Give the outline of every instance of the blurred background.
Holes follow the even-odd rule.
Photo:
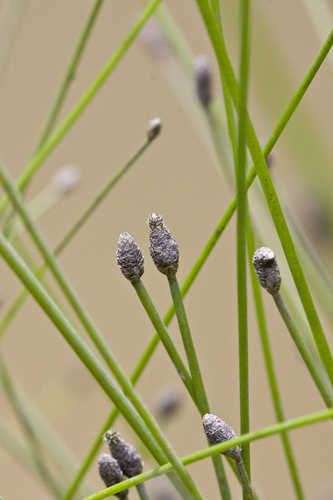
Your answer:
[[[125,370],[130,373],[154,331],[129,283],[122,277],[114,259],[119,232],[127,231],[135,237],[146,258],[144,281],[161,315],[171,303],[166,280],[156,271],[149,256],[146,218],[153,210],[162,213],[181,250],[179,281],[185,278],[234,194],[219,168],[202,113],[195,96],[194,87],[161,34],[157,23],[148,25],[89,106],[35,176],[26,199],[32,200],[52,182],[52,177],[63,165],[77,165],[82,179],[75,190],[62,198],[39,218],[40,228],[53,249],[107,180],[120,168],[144,140],[148,121],[158,115],[164,124],[162,134],[118,185],[58,260]],[[30,159],[70,57],[93,1],[1,0],[0,5],[0,119],[1,158],[16,178]],[[80,463],[111,408],[108,400],[31,297],[1,339],[1,351],[19,387],[57,431]],[[272,153],[272,176],[279,191],[327,267],[332,271],[333,202],[332,197],[332,143],[331,136],[333,55],[329,56]],[[252,0],[252,47],[249,109],[259,137],[265,142],[318,52],[333,22],[332,2]],[[213,412],[226,420],[238,433],[239,421],[235,222],[231,222],[185,300]],[[61,113],[59,124],[118,47],[143,10],[143,1],[105,1]],[[163,349],[159,347],[137,387],[150,409],[155,411],[164,391],[176,391],[182,403],[176,414],[162,424],[180,456],[206,446],[199,416],[188,399]],[[324,408],[322,402],[270,298],[265,296],[269,330],[286,416],[291,418]],[[333,499],[332,466],[332,431],[330,422],[292,432],[291,437],[308,499],[325,500]],[[279,436],[252,444],[252,480],[262,499],[294,498]],[[250,396],[252,430],[275,423],[251,295],[249,287]],[[26,498],[49,499],[46,489],[7,451],[3,435],[0,444],[0,494],[7,500]],[[214,57],[195,3],[169,0],[165,1],[195,56],[205,54],[213,66],[216,97],[221,99],[221,89]],[[282,265],[284,282],[291,282],[271,221],[258,189],[258,198],[251,203],[266,246],[274,248]],[[224,29],[236,68],[238,51],[238,22],[237,1],[221,1]],[[207,499],[219,498],[210,462],[205,460],[189,468]],[[0,313],[4,313],[22,286],[1,261]],[[22,436],[21,431],[2,391],[0,395],[1,421]],[[75,325],[83,332],[49,275],[47,281]],[[88,477],[93,492],[104,487],[93,465]],[[121,418],[115,428],[136,445],[135,437]],[[324,308],[320,313],[330,342],[333,331]],[[180,350],[179,333],[174,321],[169,329]],[[154,499],[162,482],[155,480],[149,486]],[[241,493],[228,469],[236,499]],[[40,259],[28,237],[23,238],[35,257]],[[154,464],[146,458],[146,471]]]

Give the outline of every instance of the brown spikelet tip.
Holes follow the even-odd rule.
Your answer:
[[[225,421],[213,414],[206,413],[203,417],[202,421],[205,433],[209,442],[213,445],[221,443],[229,440],[236,437],[236,433],[234,431]],[[241,460],[241,448],[239,445],[224,452],[223,453],[229,456],[235,460]]]
[[[253,258],[253,263],[257,276],[262,287],[267,290],[270,294],[274,295],[279,292],[280,287],[281,283],[281,277],[279,268],[274,252],[269,248],[265,247],[261,247],[255,251]]]
[[[167,276],[175,274],[177,272],[179,261],[179,249],[177,244],[164,222],[163,217],[153,212],[148,219],[148,224],[150,228],[150,252],[154,262],[159,271]]]
[[[132,236],[129,233],[125,232],[121,233],[118,241],[117,256],[117,263],[121,270],[124,276],[133,283],[138,281],[144,272],[144,258],[140,249]]]

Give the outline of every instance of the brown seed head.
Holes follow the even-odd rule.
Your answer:
[[[279,269],[274,252],[270,249],[266,247],[261,247],[255,251],[253,258],[253,263],[257,276],[262,287],[266,289],[270,294],[274,295],[279,292],[281,281],[281,277]]]
[[[160,134],[162,126],[161,121],[162,120],[158,117],[156,117],[149,121],[147,132],[147,138],[151,141],[153,140]]]
[[[196,59],[195,70],[195,85],[197,97],[204,108],[208,107],[212,99],[212,72],[211,67],[208,60],[205,56],[200,56]]]
[[[229,440],[236,437],[236,433],[234,431],[226,422],[215,415],[207,413],[203,417],[202,421],[205,433],[209,442],[213,445],[221,443]],[[241,453],[242,449],[239,445],[224,452],[222,452],[237,461],[241,460]]]
[[[112,455],[117,461],[123,473],[128,477],[132,477],[142,473],[143,469],[143,462],[141,457],[133,446],[122,439],[118,433],[111,429],[105,433],[104,438],[108,445]]]
[[[179,260],[179,251],[178,246],[164,222],[163,217],[153,212],[148,219],[148,224],[150,228],[150,252],[156,266],[160,272],[168,276],[175,274],[177,272]]]
[[[134,283],[138,281],[144,272],[144,258],[140,249],[132,236],[129,233],[125,232],[121,233],[118,241],[117,256],[117,263],[121,270],[124,276],[129,280]]]
[[[108,454],[102,454],[98,460],[98,469],[100,476],[104,482],[107,488],[125,480],[123,473],[116,459],[112,457]],[[123,499],[126,499],[128,494],[128,490],[124,490],[124,491],[117,493],[116,496]]]

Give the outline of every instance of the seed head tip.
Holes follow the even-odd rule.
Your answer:
[[[133,283],[138,281],[144,272],[144,258],[140,249],[132,236],[129,233],[125,232],[121,233],[118,241],[117,256],[117,263],[121,270],[124,276]]]
[[[117,461],[124,475],[128,477],[133,477],[141,473],[142,473],[144,464],[141,457],[135,448],[129,443],[122,439],[120,435],[116,431],[110,430],[105,433],[104,438],[108,445],[112,455]]]
[[[162,126],[161,119],[158,117],[156,117],[149,121],[147,132],[147,136],[150,141],[154,140],[160,133],[161,131]]]
[[[209,442],[213,445],[224,442],[236,437],[236,433],[234,431],[225,421],[213,414],[206,413],[203,417],[202,421],[205,433]],[[241,446],[237,446],[222,453],[229,456],[235,460],[241,460]]]
[[[208,107],[212,99],[212,72],[211,67],[208,60],[205,56],[200,56],[196,58],[195,69],[195,85],[197,96],[200,102],[204,108]]]
[[[279,291],[281,283],[281,277],[279,268],[274,252],[269,248],[265,247],[261,247],[255,251],[253,258],[253,263],[257,276],[262,287],[266,289],[270,294],[275,295]]]
[[[178,245],[165,224],[162,216],[156,213],[152,213],[148,219],[148,223],[150,230],[150,252],[156,266],[160,272],[168,276],[175,274],[177,272],[179,260],[179,250]]]

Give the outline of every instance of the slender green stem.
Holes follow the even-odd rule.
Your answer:
[[[162,449],[171,462],[175,464],[179,476],[192,494],[200,500],[201,496],[195,484],[180,462],[176,454],[164,435],[157,422],[145,406],[142,400],[138,395],[110,349],[87,311],[81,303],[79,298],[57,263],[55,257],[49,249],[42,236],[39,230],[26,208],[24,202],[20,193],[10,180],[3,166],[0,169],[0,181],[7,192],[15,208],[25,224],[27,229],[54,276],[67,299],[71,305],[77,316],[101,355],[116,378],[129,399],[150,430],[153,437]]]
[[[254,498],[254,493],[252,489],[250,481],[244,462],[242,458],[241,459],[236,461],[236,465],[243,488],[243,496],[244,500],[253,500]]]
[[[166,327],[159,315],[141,279],[132,283],[135,290],[146,312],[158,334],[166,350],[180,377],[192,398],[196,400],[193,390],[193,383],[191,377],[180,356],[174,344],[169,335]]]
[[[17,393],[8,370],[2,358],[0,360],[0,379],[9,401],[14,411],[17,418],[21,425],[29,445],[30,451],[37,470],[42,481],[47,489],[54,498],[62,499],[62,492],[47,466],[45,462],[38,438],[19,397]]]
[[[319,70],[331,47],[331,38],[329,37],[321,48],[316,58],[296,92],[284,111],[263,150],[266,158],[272,150],[282,133],[286,125],[304,96],[309,86]],[[209,256],[215,247],[221,235],[231,219],[236,207],[236,198],[233,198],[229,206],[214,230],[184,282],[181,290],[183,297],[187,294]],[[70,496],[66,497],[66,500],[70,500],[95,457],[101,445],[104,432],[108,429],[117,416],[117,409],[114,409],[107,418],[105,423],[96,437],[70,487],[72,491]],[[159,337],[156,333],[145,350],[132,374],[131,379],[133,385],[139,379],[152,356],[159,342]],[[247,190],[251,186],[256,176],[255,166],[250,169],[246,183]],[[170,323],[174,315],[174,308],[172,305],[168,310],[163,320],[166,325]]]
[[[136,486],[136,487],[138,494],[138,495],[141,500],[149,500],[149,496],[146,488],[144,483],[142,483]]]
[[[331,392],[326,382],[323,378],[321,373],[312,358],[305,343],[302,335],[292,317],[280,293],[273,295],[273,299],[292,338],[301,356],[307,367],[312,378],[323,398],[323,399],[328,407],[333,407],[333,400]]]
[[[17,186],[21,191],[44,161],[67,133],[77,119],[82,113],[93,98],[98,92],[110,74],[114,69],[131,46],[143,26],[153,13],[159,4],[161,0],[151,0],[143,12],[139,19],[118,49],[105,66],[94,82],[84,94],[65,119],[52,135],[46,144],[41,147],[34,157],[29,163],[17,181]],[[8,199],[5,195],[0,202],[0,212],[1,214],[8,204]]]
[[[210,412],[209,404],[197,355],[190,329],[189,324],[176,274],[167,275],[171,294],[184,347],[189,366],[193,384],[193,389],[198,409],[200,413],[201,417],[205,414]],[[213,464],[218,481],[221,497],[227,500],[231,500],[231,495],[224,468],[221,457],[217,457],[219,460],[213,460]]]
[[[263,149],[266,159],[281,135],[289,120],[297,108],[311,83],[319,70],[331,47],[331,37],[329,37],[321,48],[316,58],[296,92],[284,111],[276,125],[272,134]],[[185,280],[181,290],[184,297],[194,282],[206,261],[210,255],[231,219],[236,209],[236,198],[234,197],[226,211],[215,228]],[[97,453],[102,441],[101,437],[105,432],[102,428],[82,464],[72,484],[74,490],[79,485]],[[140,377],[153,354],[159,342],[159,337],[156,333],[140,359],[133,373],[131,379],[134,384]],[[247,190],[251,186],[256,176],[255,168],[253,165],[247,176],[246,184]],[[167,326],[171,321],[174,315],[174,308],[172,305],[168,310],[164,318],[164,322]],[[111,413],[106,421],[106,431],[110,426],[107,421],[111,418]],[[114,415],[118,410],[114,410]]]
[[[260,180],[273,221],[282,246],[299,295],[311,328],[320,355],[331,382],[333,385],[333,358],[326,338],[301,266],[275,189],[270,177],[266,161],[251,121],[248,115],[247,121],[248,129],[247,140],[252,159],[255,164],[256,172]],[[239,109],[240,97],[239,88],[226,48],[222,33],[212,13],[207,0],[196,0],[215,51],[221,76],[221,80],[225,79],[236,109]],[[333,30],[326,43],[328,51],[333,43]]]
[[[248,215],[247,234],[247,241],[250,272],[258,326],[268,381],[277,422],[283,422],[285,417],[276,374],[274,364],[269,338],[264,308],[260,286],[252,264],[252,259],[255,249],[255,244],[253,231],[250,218]],[[304,500],[304,494],[294,454],[290,440],[287,434],[283,432],[281,435],[281,439],[296,497],[300,500]]]
[[[146,140],[130,158],[123,167],[118,170],[114,176],[110,179],[93,200],[71,228],[59,243],[54,250],[54,255],[57,256],[67,247],[74,237],[102,202],[123,176],[136,162],[146,150],[152,142],[150,139]],[[24,288],[19,294],[7,311],[0,322],[0,338],[7,329],[29,294]],[[36,270],[35,274],[40,278],[43,276],[47,269],[47,263],[45,263]]]
[[[164,463],[167,456],[163,452],[152,435],[150,425],[148,429],[143,419],[136,411],[131,403],[105,370],[74,328],[68,321],[27,266],[17,254],[10,243],[0,233],[0,253],[9,266],[33,296],[47,315],[51,320],[77,355],[101,387],[111,400],[117,407],[148,449],[159,463]],[[180,477],[185,487],[191,490],[189,475],[185,472],[183,466],[176,465],[175,470],[180,469],[179,477]],[[128,381],[128,392],[132,392],[132,385]],[[155,426],[154,434],[158,434]],[[172,455],[172,451],[169,450],[168,455]],[[179,461],[179,458],[177,458],[171,462]]]
[[[246,252],[247,194],[245,181],[246,179],[246,152],[247,130],[247,102],[249,71],[249,59],[250,55],[249,42],[249,21],[250,11],[249,0],[240,0],[241,24],[241,43],[240,66],[240,96],[238,110],[238,128],[237,161],[235,165],[236,177],[237,199],[237,286],[238,308],[238,332],[239,354],[239,378],[240,400],[240,421],[241,435],[249,432],[250,423],[249,400],[248,346],[247,295]],[[247,443],[243,448],[243,458],[248,477],[250,478],[250,451],[249,446]],[[248,498],[247,491],[243,488],[243,499]]]
[[[81,59],[100,10],[105,0],[96,0],[88,16],[87,20],[81,33],[73,54],[70,60],[64,76],[53,104],[51,108],[42,131],[38,140],[38,143],[35,149],[35,154],[43,146],[49,137],[61,110],[71,84],[74,80],[77,69]]]
[[[22,436],[17,433],[14,429],[5,422],[0,421],[0,442],[2,450],[6,451],[19,463],[36,478],[36,465],[26,444],[22,442]]]
[[[329,409],[300,417],[280,423],[255,431],[249,433],[233,439],[196,452],[181,459],[184,465],[189,465],[212,456],[226,451],[237,445],[245,445],[243,444],[266,438],[280,433],[310,425],[333,418],[333,409]],[[135,486],[150,479],[160,476],[172,470],[171,464],[166,464],[161,467],[143,473],[104,490],[98,492],[82,500],[102,500],[121,491]]]

